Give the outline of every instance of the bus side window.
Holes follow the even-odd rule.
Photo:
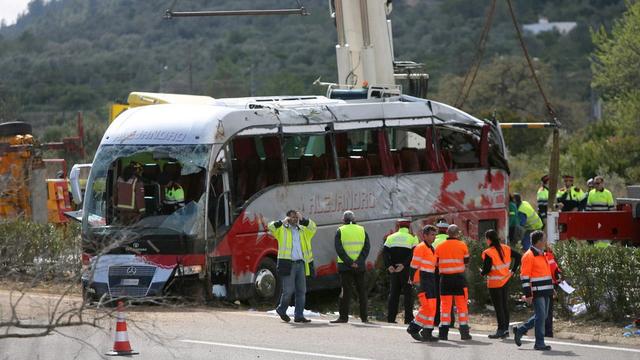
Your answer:
[[[427,159],[426,138],[425,140],[426,133],[424,127],[414,127],[410,128],[393,128],[388,131],[389,141],[391,149],[390,151],[395,167],[397,173],[407,173],[425,171],[431,171]]]
[[[477,168],[480,167],[479,149],[479,136],[475,135],[467,130],[441,129],[442,135],[441,146],[445,159],[448,163],[448,169],[454,169]]]
[[[289,182],[298,182],[318,180],[325,180],[336,176],[333,170],[333,158],[331,145],[328,134],[316,135],[297,134],[284,136],[284,153],[287,165],[288,178]]]

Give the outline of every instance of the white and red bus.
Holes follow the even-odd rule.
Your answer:
[[[382,247],[384,235],[394,231],[397,218],[411,218],[414,230],[441,217],[460,226],[466,235],[476,239],[485,229],[496,228],[505,237],[507,232],[508,174],[504,144],[498,124],[478,119],[442,103],[400,95],[379,94],[379,98],[349,101],[318,96],[258,98],[211,99],[203,104],[166,104],[146,106],[124,111],[107,129],[93,162],[83,207],[84,274],[83,288],[90,297],[133,297],[160,296],[175,287],[193,283],[210,295],[212,285],[224,286],[229,299],[274,299],[279,295],[276,271],[277,242],[267,231],[267,222],[282,218],[288,209],[297,209],[317,223],[318,229],[312,243],[316,277],[309,282],[309,289],[338,287],[334,236],[344,210],[353,210],[359,223],[365,227],[372,242],[366,268],[372,269]],[[117,180],[132,160],[144,166],[139,180],[144,183],[145,210],[136,219],[124,223],[114,200]],[[179,183],[184,191],[184,206],[167,208],[162,202],[169,178]]]

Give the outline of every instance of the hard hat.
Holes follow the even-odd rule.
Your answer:
[[[397,225],[401,227],[403,226],[407,226],[407,227],[411,225],[411,221],[410,219],[402,218],[397,220]]]
[[[594,180],[595,179],[591,178],[587,180],[587,186],[593,186],[594,184]]]

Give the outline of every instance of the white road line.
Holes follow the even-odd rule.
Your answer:
[[[605,350],[622,351],[629,352],[640,353],[640,349],[636,349],[616,347],[599,345],[593,345],[580,343],[576,343],[556,341],[550,341],[545,339],[545,344],[561,345],[570,346],[601,349]],[[524,338],[523,336],[523,341],[533,342],[536,340],[532,338]]]
[[[179,341],[187,343],[201,344],[225,347],[245,349],[271,352],[292,354],[317,357],[337,359],[352,360],[372,360],[370,359],[364,358],[335,355],[318,353],[297,351],[282,349],[270,348],[253,346],[234,344],[214,342],[205,341],[191,340],[186,339],[184,340],[179,340]]]
[[[545,339],[545,343],[553,345],[573,346],[577,347],[592,348],[606,350],[627,352],[640,353],[640,349],[634,349],[630,348],[587,344],[583,343],[565,342]],[[366,324],[361,324],[357,322],[352,323],[360,327],[369,327],[400,330],[406,330],[406,327],[390,325]],[[229,313],[260,317],[278,318],[278,316],[269,314],[259,313],[226,312]],[[521,339],[526,342],[535,342],[534,338],[525,336]],[[488,334],[471,333],[472,336],[487,338]],[[319,319],[314,318],[313,322],[329,323],[329,320]],[[459,336],[459,332],[452,329],[448,333]],[[510,325],[521,324],[519,321],[515,323],[510,323]]]

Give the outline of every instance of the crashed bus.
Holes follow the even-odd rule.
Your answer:
[[[308,282],[309,290],[339,287],[333,238],[344,210],[353,210],[359,223],[368,230],[372,250],[366,262],[368,270],[374,269],[386,235],[395,231],[396,218],[411,218],[413,231],[440,218],[459,225],[467,237],[477,238],[487,229],[498,229],[502,237],[507,233],[508,177],[505,148],[499,124],[474,117],[445,104],[398,94],[381,94],[377,99],[345,100],[321,96],[215,99],[186,104],[178,102],[132,108],[119,115],[106,131],[95,156],[86,188],[82,218],[83,260],[83,292],[90,299],[162,296],[176,289],[208,298],[216,285],[227,299],[276,300],[280,286],[276,271],[277,241],[267,232],[267,222],[282,218],[288,209],[297,209],[318,224],[313,242],[315,277]],[[136,211],[122,207],[122,178],[136,164],[135,191],[142,192],[126,199]],[[167,189],[172,182],[180,185],[183,194],[181,204],[167,204]]]

